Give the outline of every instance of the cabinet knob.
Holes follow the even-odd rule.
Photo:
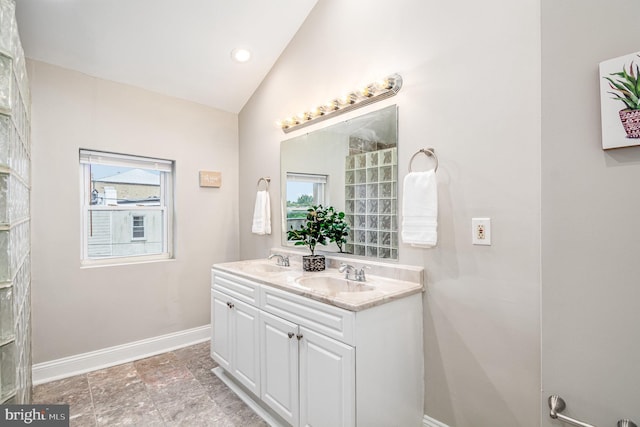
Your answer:
[[[227,305],[231,310],[234,306],[234,304],[230,302],[227,302]]]
[[[288,336],[290,339],[294,337],[292,336],[296,335],[292,332],[288,332]]]
[[[298,340],[301,340],[303,337],[303,335],[301,334],[297,334],[296,336]]]

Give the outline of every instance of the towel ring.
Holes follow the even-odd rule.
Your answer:
[[[269,190],[269,186],[270,178],[268,177],[262,177],[258,179],[257,184],[257,188],[260,189],[260,184],[263,180],[265,182],[266,186],[265,190],[267,191]]]
[[[420,154],[420,153],[424,153],[426,156],[431,157],[435,160],[435,163],[434,172],[436,172],[438,168],[438,159],[433,148],[428,148],[426,149],[421,149],[412,155],[411,159],[410,157],[409,165],[408,169],[411,174],[412,170],[412,163],[416,156]]]

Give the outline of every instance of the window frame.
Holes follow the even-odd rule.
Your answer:
[[[312,184],[314,185],[313,190],[313,203],[316,205],[328,205],[328,200],[329,196],[328,192],[329,178],[327,174],[310,173],[286,172],[286,181],[285,186],[288,186],[289,182],[302,182]],[[289,189],[286,187],[285,191]]]
[[[298,182],[308,183],[313,185],[313,203],[305,207],[307,208],[317,205],[329,206],[329,176],[321,173],[310,173],[286,172],[284,177],[285,181],[283,203],[283,236],[283,246],[295,246],[295,242],[287,240],[286,236],[292,221],[293,222],[301,220],[298,218],[289,218],[288,199],[287,195],[289,183]]]
[[[85,149],[79,149],[79,156],[80,178],[79,176],[80,190],[81,240],[80,255],[81,267],[102,266],[169,260],[174,258],[174,192],[175,162],[171,160]],[[162,242],[162,252],[154,254],[150,254],[115,256],[108,256],[96,258],[89,257],[88,237],[89,215],[90,211],[115,211],[130,212],[132,216],[144,216],[144,211],[160,211],[163,219],[161,229],[163,237]],[[153,169],[160,171],[160,206],[143,205],[138,206],[116,205],[91,205],[91,183],[90,164],[136,168]],[[133,229],[131,242],[145,241],[147,237],[146,220],[145,221],[145,239],[133,238]]]

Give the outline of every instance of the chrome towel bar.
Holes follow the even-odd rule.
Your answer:
[[[433,148],[428,148],[424,149],[424,148],[419,150],[413,154],[409,161],[409,165],[408,169],[411,174],[412,170],[412,163],[416,156],[417,156],[421,153],[425,154],[426,156],[431,157],[434,159],[435,163],[434,172],[436,172],[438,168],[438,159]]]
[[[569,424],[574,425],[580,427],[595,427],[594,425],[586,423],[564,415],[560,413],[566,409],[566,404],[564,400],[557,395],[551,395],[548,399],[548,403],[550,411],[550,417],[553,419],[557,419]],[[633,421],[626,419],[622,419],[617,422],[617,427],[638,427]]]
[[[266,186],[265,190],[268,191],[269,189],[270,177],[262,177],[258,179],[257,184],[258,189],[260,188],[260,184],[264,181],[264,182],[266,185]]]

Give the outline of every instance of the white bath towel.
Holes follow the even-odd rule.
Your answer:
[[[269,192],[265,190],[257,191],[252,227],[252,233],[260,235],[271,234],[270,204]]]
[[[411,172],[405,176],[403,188],[402,227],[402,241],[413,246],[427,248],[436,246],[437,242],[437,224],[438,208],[437,185],[436,175],[434,170],[430,170],[423,172]]]

